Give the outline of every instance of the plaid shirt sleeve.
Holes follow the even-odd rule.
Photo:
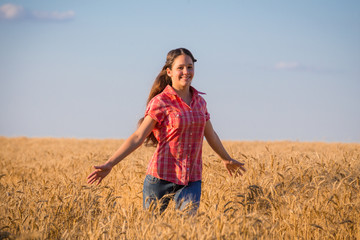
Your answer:
[[[148,104],[145,112],[145,116],[149,115],[149,116],[160,124],[162,123],[164,119],[166,114],[165,108],[159,99],[160,98],[154,97]]]
[[[210,120],[210,115],[207,110],[206,102],[201,96],[200,98],[202,99],[203,103],[201,104],[205,107],[203,107],[204,109],[203,110],[205,114],[205,117],[206,121]]]

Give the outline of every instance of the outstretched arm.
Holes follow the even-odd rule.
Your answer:
[[[94,172],[87,177],[89,185],[97,181],[98,181],[97,185],[108,175],[113,167],[140,146],[151,132],[156,125],[156,121],[147,115],[144,120],[137,130],[128,138],[105,164],[98,166],[94,166],[95,170]]]
[[[225,166],[231,176],[232,176],[233,173],[243,175],[241,171],[245,172],[244,163],[239,162],[236,160],[231,158],[229,154],[228,154],[220,140],[220,139],[214,130],[210,120],[208,120],[205,127],[204,134],[206,139],[210,146],[220,157],[222,159]]]

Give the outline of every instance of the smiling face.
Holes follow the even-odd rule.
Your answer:
[[[183,54],[184,55],[180,55],[175,59],[173,64],[171,68],[167,68],[167,73],[170,78],[171,78],[172,82],[172,87],[178,90],[183,90],[181,89],[189,88],[194,75],[194,64],[192,59],[190,56]]]

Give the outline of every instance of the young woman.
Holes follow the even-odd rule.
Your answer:
[[[181,210],[188,209],[193,213],[198,209],[200,201],[201,191],[202,163],[202,146],[204,136],[211,147],[221,158],[230,175],[245,172],[244,164],[232,159],[224,148],[211,123],[205,100],[201,97],[201,93],[190,85],[194,76],[194,64],[196,60],[190,51],[184,48],[179,48],[170,51],[167,56],[166,63],[157,77],[150,92],[144,118],[139,121],[139,127],[122,145],[104,165],[94,166],[95,171],[88,176],[88,183],[91,184],[97,181],[97,185],[108,175],[113,167],[142,144],[151,142],[158,147],[149,163],[143,189],[143,205],[146,210],[160,202],[160,213],[165,210],[171,198],[175,200],[177,208]]]

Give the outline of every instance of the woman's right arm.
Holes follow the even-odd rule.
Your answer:
[[[97,181],[98,181],[97,185],[109,174],[112,168],[127,156],[139,147],[143,143],[146,138],[151,132],[156,125],[156,121],[149,116],[145,116],[144,120],[137,130],[123,143],[120,147],[109,159],[105,164],[98,166],[94,166],[95,170],[94,172],[87,177],[89,185]]]

